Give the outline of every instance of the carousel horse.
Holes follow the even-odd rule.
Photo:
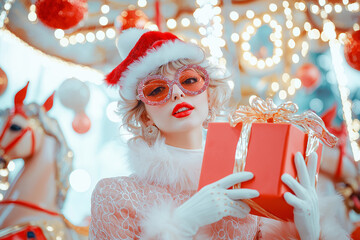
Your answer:
[[[20,174],[9,184],[9,188],[0,202],[0,240],[21,239],[87,239],[87,230],[80,228],[76,228],[60,213],[68,191],[69,185],[68,177],[72,170],[73,153],[68,147],[62,132],[56,120],[46,114],[52,108],[54,93],[49,97],[42,106],[35,103],[25,105],[23,102],[26,96],[28,84],[15,95],[15,105],[13,109],[8,109],[1,112],[4,123],[0,133],[0,165],[1,171],[5,171],[9,162],[14,159],[23,158],[24,166]]]
[[[318,186],[318,191],[321,196],[329,196],[335,194],[339,194],[343,197],[344,206],[339,206],[336,210],[339,221],[343,226],[350,233],[354,231],[356,227],[349,215],[350,211],[355,211],[356,213],[360,213],[360,178],[359,165],[354,160],[351,154],[351,150],[349,148],[347,132],[344,122],[340,127],[333,127],[332,122],[336,115],[336,106],[334,106],[329,110],[323,114],[322,118],[328,130],[339,138],[339,142],[335,148],[329,148],[324,146],[322,161],[320,167]]]

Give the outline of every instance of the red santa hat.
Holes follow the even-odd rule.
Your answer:
[[[120,85],[120,90],[125,98],[133,100],[136,99],[136,88],[139,80],[145,77],[150,73],[162,65],[181,59],[187,59],[199,62],[205,58],[204,53],[200,47],[195,44],[184,42],[174,35],[168,32],[148,31],[148,30],[132,28],[122,32],[117,41],[117,45],[120,55],[123,60],[112,72],[107,75],[105,80],[108,85]]]

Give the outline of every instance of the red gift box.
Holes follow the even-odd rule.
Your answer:
[[[258,198],[251,199],[267,212],[258,211],[252,207],[250,214],[267,217],[273,215],[282,220],[293,220],[293,207],[287,204],[283,196],[285,192],[293,192],[281,181],[281,177],[285,172],[294,177],[297,177],[294,159],[295,153],[300,152],[305,156],[308,136],[301,130],[289,123],[253,123],[251,128],[246,161],[245,170],[253,173],[255,177],[251,180],[240,184],[242,188],[256,189],[261,194]],[[235,153],[242,127],[242,122],[232,128],[229,123],[209,123],[205,149],[200,179],[199,185],[199,189],[224,177],[233,173],[235,162]],[[321,142],[317,150],[318,158],[317,172],[319,171],[322,148]]]

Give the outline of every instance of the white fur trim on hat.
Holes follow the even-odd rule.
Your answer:
[[[205,58],[204,53],[199,46],[192,43],[186,43],[180,40],[175,40],[166,42],[156,49],[150,50],[147,54],[128,66],[128,69],[125,71],[120,79],[120,82],[122,86],[121,92],[126,99],[135,100],[136,98],[136,89],[139,79],[146,77],[150,73],[162,65],[181,59],[188,59],[193,60],[196,62],[201,62]]]

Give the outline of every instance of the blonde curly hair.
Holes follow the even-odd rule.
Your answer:
[[[195,64],[202,66],[208,72],[210,79],[208,90],[209,107],[210,109],[208,119],[212,122],[221,111],[224,110],[230,98],[231,91],[227,82],[230,78],[223,78],[224,74],[218,74],[224,70],[212,65],[206,60],[199,62],[190,61],[187,59],[181,59],[170,62],[161,66],[156,70],[150,73],[149,75],[153,75],[157,74],[166,75],[174,74],[176,70],[186,65]],[[149,140],[144,138],[144,132],[146,127],[146,112],[144,103],[139,100],[133,100],[127,99],[122,95],[120,90],[120,100],[118,103],[117,113],[122,116],[122,126],[134,136],[128,141],[132,141],[139,138],[142,138],[150,144],[153,144]]]

